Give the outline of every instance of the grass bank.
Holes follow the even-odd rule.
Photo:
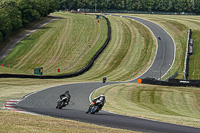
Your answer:
[[[98,81],[102,79],[103,76],[107,76],[109,81],[123,81],[132,79],[138,76],[144,72],[151,64],[152,63],[155,56],[156,46],[155,38],[153,36],[149,30],[143,25],[135,21],[133,21],[129,19],[109,16],[105,16],[110,20],[112,31],[112,37],[110,42],[108,46],[103,53],[98,59],[95,63],[91,70],[82,75],[77,78],[79,78]]]
[[[11,112],[5,111],[1,111],[0,109],[0,119],[1,117],[0,125],[0,129],[1,133],[15,132],[19,133],[30,132],[34,133],[38,132],[47,133],[67,133],[65,132],[72,133],[89,133],[93,132],[104,133],[137,133],[132,131],[117,129],[111,128],[89,124],[84,123],[70,120],[54,118],[47,116],[39,116],[31,115],[20,113]]]
[[[49,74],[53,69],[55,74],[58,68],[63,72],[71,72],[79,69],[84,66],[92,57],[94,53],[98,50],[106,37],[107,31],[107,26],[105,20],[103,19],[100,20],[100,25],[96,24],[97,23],[90,14],[88,18],[84,15],[64,14],[55,14],[62,18],[50,24],[26,38],[21,42],[17,46],[8,56],[4,61],[8,65],[16,69],[11,69],[7,67],[0,70],[2,73],[6,71],[9,73],[19,73],[26,71],[33,72],[33,68],[43,66],[44,68],[44,74]],[[129,80],[134,78],[138,76],[146,70],[151,64],[154,58],[156,49],[155,39],[149,30],[144,26],[138,22],[123,18],[107,16],[111,23],[112,33],[112,37],[110,43],[103,53],[98,59],[95,63],[91,70],[82,76],[79,77],[79,80],[83,78],[89,80],[99,80],[105,75],[109,77],[109,80],[115,81],[116,80]],[[100,27],[92,28],[95,26],[84,27],[84,25],[89,22]],[[88,51],[87,51],[89,43],[93,41],[94,42],[92,48]],[[85,34],[80,32],[87,32],[90,31],[90,34],[88,33],[87,37],[90,36],[90,39],[86,38],[86,35],[82,35]],[[95,29],[94,33],[98,32],[97,35],[91,33]],[[76,27],[76,31],[71,27]]]
[[[199,53],[200,49],[200,37],[199,39],[200,34],[200,30],[193,30],[192,33],[192,37],[194,40],[193,51],[194,49],[193,53],[194,54],[190,56],[189,72],[189,79],[198,79],[199,81],[200,77],[200,51]],[[200,26],[200,23],[199,24]]]
[[[41,24],[41,22],[50,20],[51,19],[53,18],[48,16],[43,18],[42,18],[39,20],[38,20],[26,25],[26,26],[21,28],[21,29],[18,30],[13,32],[8,36],[1,42],[0,43],[0,51],[7,45],[8,45],[9,42],[16,38],[16,35],[19,35],[20,37],[21,33],[24,33],[22,32],[26,31],[40,24]]]
[[[112,85],[99,89],[94,92],[92,96],[93,98],[103,93],[106,97],[106,102],[104,108],[105,110],[117,113],[126,115],[139,117],[172,123],[196,127],[200,127],[200,88],[172,87],[158,86],[154,86],[139,84],[119,84],[117,85]]]
[[[40,29],[24,39],[16,46],[6,58],[2,61],[5,65],[15,69],[30,73],[33,73],[33,69],[37,67],[43,67],[44,74],[55,74],[57,71],[57,69],[60,69],[62,73],[68,73],[76,71],[85,66],[96,52],[103,44],[107,36],[107,27],[106,20],[102,19],[98,24],[93,15],[89,15],[65,13],[66,14],[60,13],[54,13],[53,15],[59,16],[61,19],[56,20]],[[88,46],[91,45],[91,48]]]

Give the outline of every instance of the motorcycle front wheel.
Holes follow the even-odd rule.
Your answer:
[[[97,106],[93,106],[95,107],[91,109],[91,114],[95,114],[95,111],[96,113],[99,107]]]

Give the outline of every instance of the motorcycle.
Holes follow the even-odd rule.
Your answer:
[[[68,105],[68,97],[64,97],[61,99],[59,98],[57,102],[56,110],[57,109],[61,109],[67,105]]]
[[[99,112],[99,109],[100,111],[103,105],[101,101],[99,100],[98,100],[91,102],[91,103],[88,110],[85,112],[88,113],[94,114]]]
[[[103,78],[103,83],[107,82],[106,81],[106,77]]]

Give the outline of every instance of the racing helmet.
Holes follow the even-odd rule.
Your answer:
[[[104,94],[99,95],[102,97],[105,97]]]
[[[69,91],[66,91],[65,94],[69,94]]]

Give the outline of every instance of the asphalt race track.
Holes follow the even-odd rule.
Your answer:
[[[157,54],[153,64],[152,65],[147,72],[143,74],[140,78],[150,77],[158,79],[167,72],[171,67],[174,61],[175,55],[175,45],[173,40],[169,34],[161,27],[158,25],[154,23],[140,18],[132,17],[126,17],[135,20],[142,23],[143,24],[149,28],[153,33],[157,40],[158,47],[157,48]],[[161,37],[161,40],[158,39],[158,37]]]
[[[196,128],[179,125],[148,120],[145,119],[126,116],[119,115],[110,113],[105,111],[101,111],[97,114],[93,115],[85,113],[89,105],[89,96],[94,90],[106,85],[116,84],[120,82],[108,82],[104,84],[101,82],[93,82],[91,83],[81,83],[58,86],[50,88],[37,92],[31,94],[24,97],[23,100],[18,103],[18,106],[26,111],[50,116],[54,117],[70,119],[110,127],[125,129],[136,131],[147,132],[158,132],[181,133],[200,133],[200,129]],[[169,70],[171,64],[173,64],[174,58],[174,54],[175,48],[173,40],[163,28],[149,21],[134,17],[127,17],[133,19],[142,23],[151,29],[156,38],[159,36],[161,37],[161,40],[157,40],[158,46],[156,56],[153,64],[144,74],[140,76],[140,78],[149,77],[154,77],[158,79],[165,73]],[[72,97],[71,100],[72,102],[66,107],[61,110],[55,109],[57,101],[59,95],[65,92],[67,90],[69,90]],[[134,82],[137,80],[135,79],[128,82]],[[159,70],[161,72],[155,72]]]

